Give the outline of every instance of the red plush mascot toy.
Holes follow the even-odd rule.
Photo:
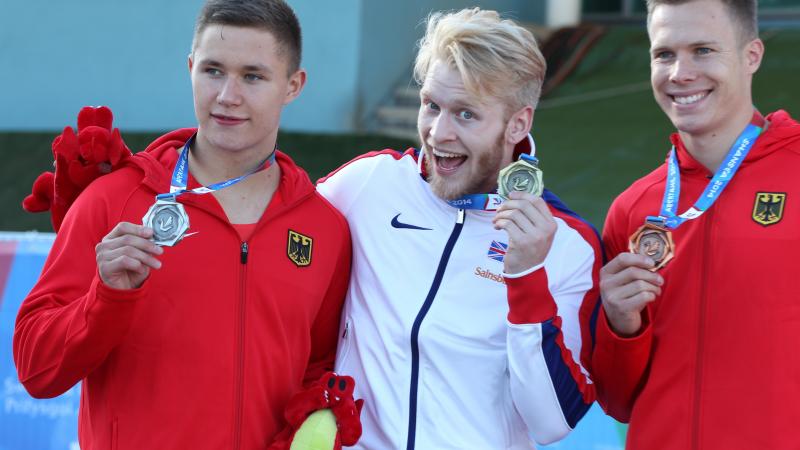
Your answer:
[[[42,173],[34,182],[31,194],[24,199],[22,205],[27,212],[39,212],[50,211],[53,228],[57,232],[69,208],[78,196],[93,180],[122,166],[133,154],[123,142],[118,129],[112,129],[113,114],[108,107],[83,107],[78,115],[77,134],[69,125],[53,142],[52,147],[54,159],[55,171]]]
[[[364,400],[354,400],[353,393],[355,384],[352,377],[339,375],[329,372],[306,390],[293,396],[286,408],[285,416],[290,426],[281,433],[268,450],[341,450],[342,446],[353,446],[361,436],[360,413]]]

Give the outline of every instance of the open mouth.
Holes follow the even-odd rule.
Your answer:
[[[702,100],[712,92],[710,90],[690,95],[669,95],[673,102],[679,105],[691,105],[696,103]]]
[[[456,171],[468,158],[466,155],[451,153],[433,149],[432,153],[434,158],[436,168],[438,173],[445,174],[450,174]]]

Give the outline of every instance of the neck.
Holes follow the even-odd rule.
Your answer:
[[[273,151],[275,144],[273,139],[271,146],[234,151],[227,151],[217,148],[203,137],[202,133],[198,132],[189,154],[189,166],[192,174],[197,181],[205,185],[220,182],[243,175],[251,171],[269,156]],[[277,171],[277,163],[262,172],[270,173]],[[257,177],[257,173],[249,178]]]
[[[734,120],[729,121],[727,125],[721,128],[706,133],[696,134],[679,131],[681,139],[687,150],[692,156],[712,173],[716,172],[720,165],[740,134],[751,121],[754,113],[754,109],[750,108],[742,111]]]

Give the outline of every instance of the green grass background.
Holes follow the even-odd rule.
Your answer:
[[[533,131],[545,177],[545,184],[572,208],[600,228],[611,200],[633,181],[662,163],[669,148],[668,135],[673,129],[653,99],[649,87],[648,39],[643,27],[616,27],[609,30],[572,75],[542,105],[536,113]],[[28,214],[20,206],[38,173],[52,169],[51,142],[57,131],[43,133],[0,133],[0,152],[4,162],[0,167],[4,187],[0,193],[0,231],[51,230],[48,214]],[[797,50],[800,46],[800,30],[768,30],[761,31],[767,48],[764,62],[754,81],[754,99],[757,107],[764,113],[783,108],[800,117],[800,87],[797,82],[800,65]],[[414,144],[410,141],[371,135],[318,135],[295,133],[280,133],[278,146],[291,155],[316,180],[352,157],[367,151],[386,148],[404,149]],[[122,129],[124,139],[134,151],[142,149],[161,133],[127,133]],[[592,99],[590,97],[616,90],[622,93]],[[65,117],[65,125],[75,122],[75,117]]]

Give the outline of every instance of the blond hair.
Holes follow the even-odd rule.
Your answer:
[[[497,12],[475,8],[447,13],[437,12],[428,16],[425,36],[419,42],[419,48],[414,67],[414,78],[419,85],[423,85],[428,72],[436,61],[445,62],[460,73],[467,91],[474,95],[486,94],[504,100],[513,112],[527,105],[535,108],[539,99],[546,70],[546,63],[531,32],[508,19],[501,19]]]

